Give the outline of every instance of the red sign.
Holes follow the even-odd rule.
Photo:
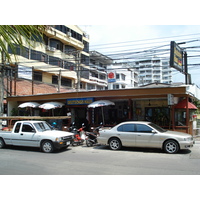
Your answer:
[[[108,74],[108,82],[111,83],[112,82],[116,82],[115,73],[111,72],[109,73]]]

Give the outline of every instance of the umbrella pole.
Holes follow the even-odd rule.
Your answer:
[[[104,126],[104,116],[103,109],[103,105],[101,108],[102,112],[102,116],[103,124]]]

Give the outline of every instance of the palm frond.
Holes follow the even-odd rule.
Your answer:
[[[11,62],[11,57],[9,53],[8,54],[8,49],[7,47],[9,46],[15,56],[16,54],[16,45],[20,45],[18,46],[23,49],[24,42],[29,45],[32,46],[32,42],[30,41],[36,41],[37,39],[41,39],[42,37],[43,32],[49,27],[45,25],[0,25],[0,50],[3,58],[4,55],[8,62]]]

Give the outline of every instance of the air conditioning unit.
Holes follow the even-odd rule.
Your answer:
[[[56,48],[48,46],[46,46],[46,50],[54,52],[56,49]]]
[[[71,32],[67,32],[67,34],[70,38],[71,36]]]
[[[50,51],[51,46],[50,48],[50,46],[46,46],[46,50]]]
[[[50,51],[53,51],[53,53],[56,49],[57,48],[51,47],[50,46]]]

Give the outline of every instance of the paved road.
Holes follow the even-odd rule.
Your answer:
[[[85,145],[76,147],[69,147],[69,149],[49,154],[40,152],[39,150],[34,148],[14,147],[7,147],[4,149],[0,149],[0,174],[3,175],[200,175],[200,141],[196,141],[195,145],[191,150],[184,150],[177,154],[172,155],[164,153],[161,150],[155,149],[125,148],[119,151],[112,151],[106,146],[86,147]]]

